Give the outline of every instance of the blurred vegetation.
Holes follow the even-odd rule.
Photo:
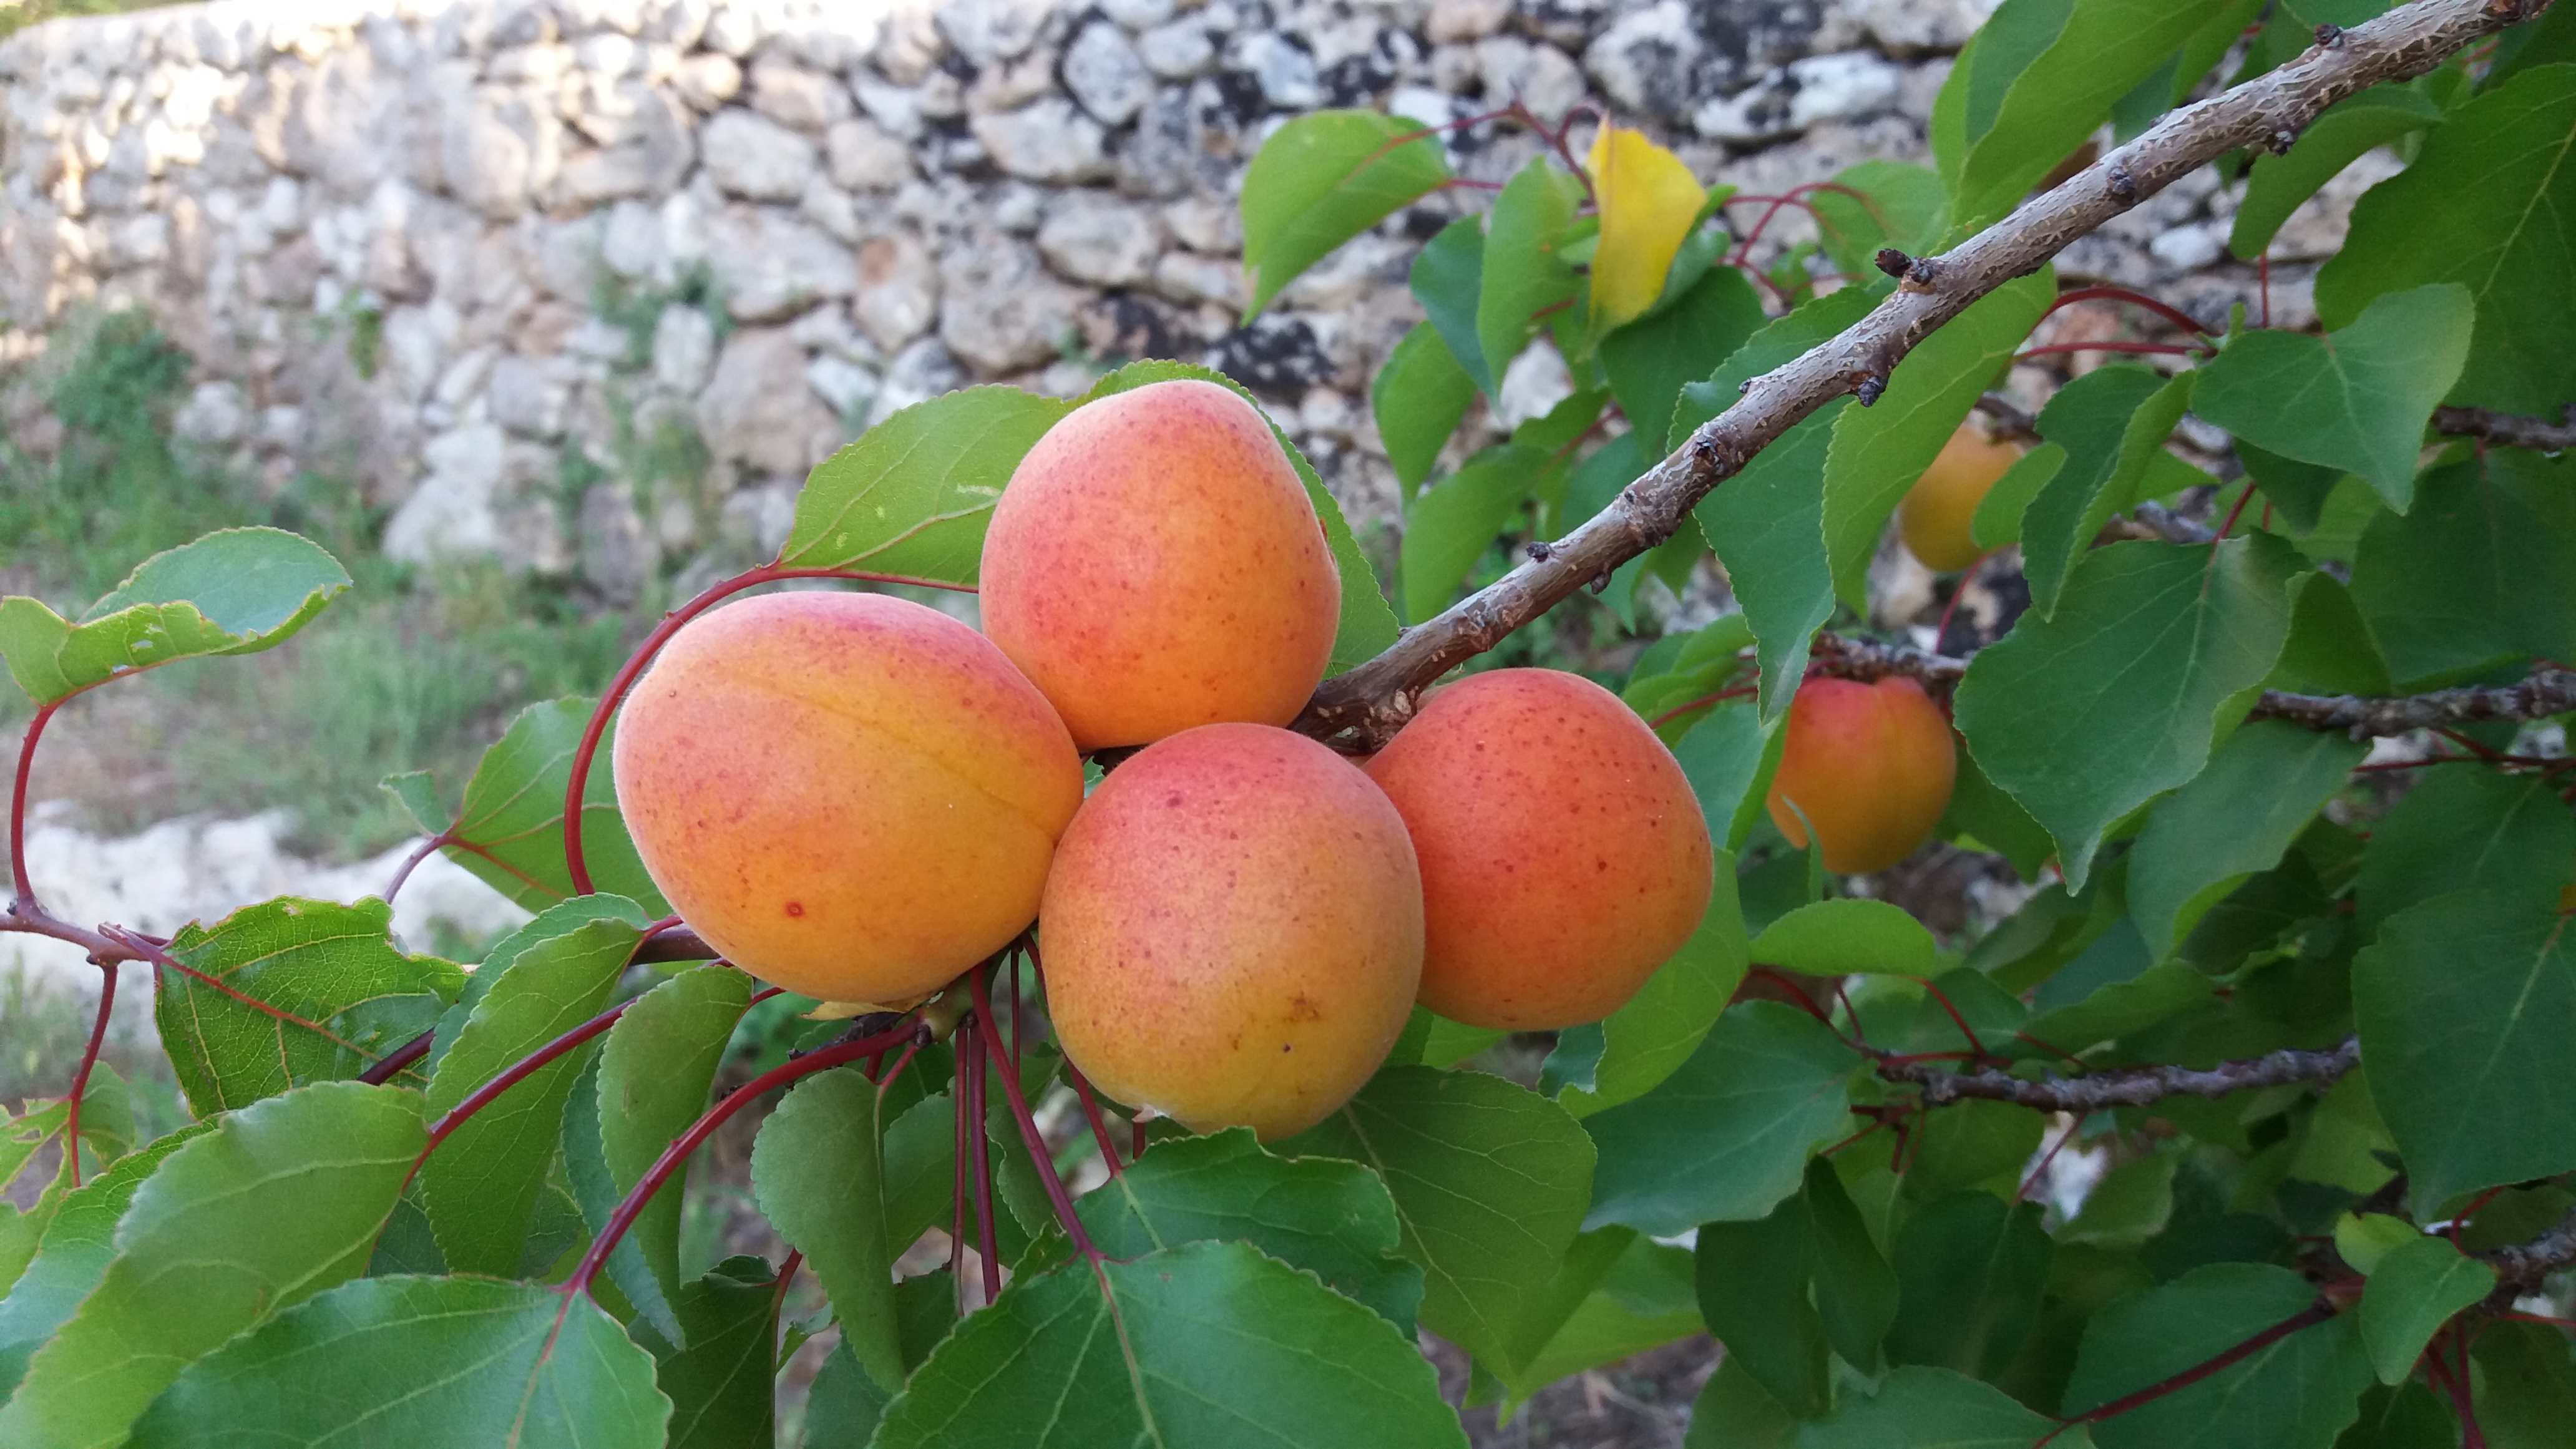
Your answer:
[[[157,7],[169,0],[0,0],[0,38],[26,27],[60,17],[124,13]]]

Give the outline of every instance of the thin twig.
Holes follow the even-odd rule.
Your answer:
[[[2222,1062],[2206,1070],[2166,1065],[2113,1068],[2074,1077],[2021,1078],[1993,1068],[1964,1074],[1919,1062],[1882,1060],[1876,1069],[1883,1079],[1918,1086],[1925,1106],[1943,1106],[1970,1099],[2007,1102],[2043,1111],[2085,1114],[2117,1106],[2146,1106],[2168,1096],[2222,1097],[2242,1090],[2299,1083],[2329,1085],[2359,1064],[2358,1040],[2349,1039],[2330,1052],[2283,1049],[2255,1059]]]
[[[81,1115],[87,1087],[99,1057],[114,1005],[119,976],[119,966],[111,962],[103,966],[100,1000],[92,1028],[71,1084],[63,1140],[70,1185],[76,1189],[82,1182],[79,1154]]]
[[[2444,406],[2437,409],[2432,422],[2437,433],[2447,436],[2473,437],[2493,445],[2517,447],[2553,453],[2576,447],[2576,417],[2558,421],[2500,413],[2481,408]]]

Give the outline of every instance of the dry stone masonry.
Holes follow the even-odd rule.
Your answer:
[[[1438,125],[1518,100],[1551,121],[1591,108],[1649,128],[1703,175],[1770,193],[1871,155],[1922,160],[1929,102],[1991,0],[957,0],[932,8],[889,0],[226,0],[126,16],[51,22],[0,43],[0,317],[17,358],[80,309],[142,304],[199,360],[200,377],[178,424],[191,445],[280,483],[301,467],[356,480],[389,515],[383,546],[402,560],[486,556],[632,599],[658,574],[714,576],[783,538],[797,480],[835,446],[899,407],[974,381],[1076,391],[1103,365],[1143,355],[1205,360],[1263,392],[1366,530],[1391,519],[1394,489],[1366,412],[1370,371],[1419,313],[1403,288],[1410,251],[1474,195],[1436,194],[1298,281],[1247,328],[1235,197],[1245,163],[1270,130],[1301,110],[1365,104]],[[2252,285],[2245,268],[2216,266],[2234,201],[2205,173],[2068,252],[2067,269],[2159,289],[2215,320]],[[2381,172],[2366,162],[2284,231],[2272,272],[2275,317],[2304,308],[2303,268],[2339,241],[2341,205]],[[1452,134],[1463,175],[1499,181],[1540,143],[1489,123]],[[1566,389],[1562,365],[1527,357],[1503,388],[1502,421],[1548,407]]]

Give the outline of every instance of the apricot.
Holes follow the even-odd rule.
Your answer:
[[[1422,882],[1401,816],[1362,771],[1312,740],[1267,725],[1221,724],[1194,728],[1151,745],[1116,768],[1094,791],[1061,839],[1040,912],[1048,1011],[1065,1055],[1112,1098],[1166,1113],[1197,1131],[1249,1125],[1265,1140],[1296,1134],[1338,1109],[1375,1071],[1407,1022],[1422,972]]]
[[[1219,722],[1287,723],[1301,709],[1326,669],[1338,625],[1341,586],[1316,511],[1273,431],[1253,407],[1221,385],[1174,379],[1088,402],[1048,431],[1019,464],[994,511],[981,556],[980,584],[984,630],[1056,706],[1081,750],[1147,743],[1198,725]]]
[[[1973,424],[1962,424],[1901,501],[1897,513],[1899,531],[1906,548],[1929,569],[1946,572],[1970,568],[1984,552],[1971,537],[1971,525],[1978,506],[1995,483],[2021,454],[2012,444],[1990,440]]]
[[[1624,1004],[1697,928],[1711,895],[1713,855],[1703,816],[1688,780],[1660,739],[1614,695],[1577,675],[1530,667],[1482,672],[1435,694],[1366,769],[1403,815],[1423,872],[1426,947],[1420,1001],[1438,1014],[1469,1025],[1518,1030],[1557,1028],[1597,1020]]]
[[[1055,846],[1083,798],[1083,768],[1060,719],[998,649],[966,625],[922,605],[881,595],[803,591],[753,598],[719,608],[679,629],[635,686],[619,718],[612,756],[618,805],[649,875],[688,924],[742,970],[796,992],[837,1001],[893,1003],[931,992],[1004,945],[1033,919]]]
[[[1793,847],[1805,849],[1809,837],[1800,812],[1821,838],[1823,865],[1838,874],[1862,874],[1884,869],[1906,858],[1928,838],[1946,811],[1955,779],[1956,759],[1948,722],[1915,680],[1891,676],[1870,684],[1835,678],[1812,678],[1801,685],[1791,701],[1780,761],[1765,802],[1772,820]]]

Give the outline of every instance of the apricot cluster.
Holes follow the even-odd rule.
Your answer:
[[[729,605],[679,629],[627,701],[613,746],[617,796],[644,866],[685,920],[734,963],[776,984],[829,1000],[901,1005],[939,989],[1039,922],[1048,1012],[1066,1056],[1109,1095],[1201,1129],[1243,1124],[1272,1139],[1301,1131],[1342,1105],[1383,1062],[1417,1001],[1466,1024],[1528,1030],[1590,1022],[1621,1005],[1696,928],[1711,892],[1712,850],[1690,785],[1660,741],[1615,696],[1575,676],[1541,670],[1495,670],[1441,691],[1366,769],[1287,729],[1325,673],[1340,614],[1340,581],[1313,503],[1266,419],[1229,389],[1172,380],[1097,399],[1049,430],[1017,468],[992,517],[980,567],[984,634],[926,607],[875,595],[791,592]],[[1084,799],[1081,754],[1140,745]]]

